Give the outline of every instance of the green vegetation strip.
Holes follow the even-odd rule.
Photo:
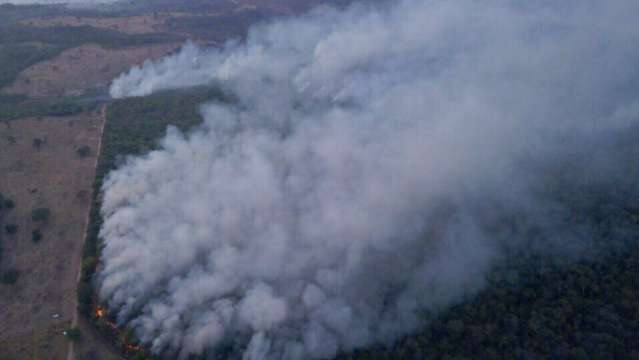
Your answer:
[[[0,94],[0,122],[13,120],[27,117],[58,116],[69,116],[78,114],[88,110],[95,109],[96,103],[80,103],[78,98],[71,97],[57,98],[49,98],[33,99],[21,96],[8,96]]]
[[[24,4],[16,5],[15,4],[0,4],[0,26],[8,26],[20,21],[36,18],[58,16],[75,16],[102,17],[111,16],[112,12],[104,8],[99,9],[95,7],[84,7],[70,8],[66,6],[58,4],[49,4],[45,5],[41,4]]]
[[[168,34],[127,34],[107,29],[101,29],[89,26],[59,26],[42,28],[17,25],[10,26],[0,26],[0,88],[11,84],[20,72],[36,63],[47,60],[59,55],[62,51],[89,43],[97,44],[106,48],[122,48],[152,44],[181,41],[182,39],[176,36]]]
[[[77,46],[88,43],[95,43],[108,48],[124,48],[134,46],[138,46],[152,43],[173,42],[181,39],[173,35],[167,34],[128,34],[113,30],[93,27],[89,26],[69,26],[35,27],[15,25],[14,26],[0,27],[0,43],[5,44],[14,44],[34,42],[47,44],[62,48],[68,48]]]

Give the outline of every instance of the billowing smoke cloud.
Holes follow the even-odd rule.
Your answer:
[[[131,70],[113,82],[112,97],[141,96],[163,89],[215,83],[236,95],[236,104],[206,104],[202,109],[205,125],[187,136],[171,128],[158,151],[126,161],[104,184],[103,266],[99,278],[101,296],[153,351],[183,357],[233,349],[248,359],[330,358],[339,352],[396,339],[423,324],[419,314],[437,311],[480,289],[486,274],[499,259],[503,245],[528,246],[522,233],[494,230],[504,211],[534,224],[556,244],[564,245],[588,233],[587,228],[567,225],[562,207],[543,195],[541,168],[592,148],[611,133],[638,126],[639,3],[633,0],[605,1],[439,1],[405,0],[374,7],[360,4],[344,10],[319,9],[306,16],[255,27],[244,42],[233,42],[216,51],[188,45],[178,54]],[[589,159],[581,173],[595,178],[611,158]]]

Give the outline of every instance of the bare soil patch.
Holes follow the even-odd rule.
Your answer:
[[[20,277],[15,285],[0,285],[0,359],[66,359],[68,343],[61,332],[71,324],[75,310],[76,282],[83,248],[86,216],[90,204],[91,192],[95,169],[95,150],[99,140],[102,118],[98,112],[62,118],[25,119],[0,124],[0,191],[16,203],[16,207],[5,216],[4,222],[18,225],[18,232],[10,236],[3,234],[4,254],[1,269],[14,268],[20,271]],[[48,208],[52,214],[47,221],[33,221],[31,211],[37,208]],[[38,243],[32,241],[32,231],[38,229],[44,236]],[[92,150],[84,157],[79,155],[77,150],[86,145]],[[35,145],[34,139],[41,139],[39,147]]]
[[[85,90],[96,87],[105,86],[115,77],[127,70],[133,65],[148,59],[158,58],[178,48],[181,43],[170,43],[120,49],[106,49],[94,44],[88,44],[65,51],[54,59],[36,64],[21,72],[15,82],[2,91],[7,94],[22,94],[34,97],[63,96],[70,96],[82,94]]]

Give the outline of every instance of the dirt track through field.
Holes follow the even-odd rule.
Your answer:
[[[94,165],[94,174],[97,169],[98,162],[100,157],[102,140],[102,136],[104,129],[106,121],[106,105],[102,105],[100,112],[100,116],[101,122],[99,134],[100,134],[99,139],[97,144],[96,155]],[[90,217],[92,202],[91,202],[88,209],[87,209],[85,222],[84,239],[86,239],[89,227]],[[75,309],[72,320],[71,327],[75,328],[78,324],[77,296],[73,303]],[[69,344],[69,347],[67,355],[67,360],[74,360],[74,344],[75,344],[72,340]],[[77,270],[76,282],[76,286],[80,281],[82,272],[81,269],[81,261],[80,266]]]
[[[100,136],[97,144],[95,161],[94,164],[94,174],[97,169],[98,164],[101,153],[103,134],[107,119],[107,105],[102,105],[100,112],[101,123],[99,132]],[[99,347],[105,348],[104,352],[108,352],[107,357],[115,356],[115,354],[111,354],[108,345],[102,343],[102,339],[96,338],[98,339],[92,339],[93,346],[97,351],[98,344],[104,345]],[[86,240],[89,228],[92,202],[91,202],[86,212],[84,235],[84,239]],[[73,314],[71,325],[73,327],[79,327],[79,314],[77,310],[77,296],[74,300],[74,306],[75,310]],[[68,360],[76,360],[75,351],[76,346],[75,342],[69,342],[68,350],[66,358]],[[76,286],[80,282],[82,273],[81,268],[82,261],[77,269]],[[101,335],[87,331],[83,333],[83,337],[98,337]],[[89,323],[85,325],[91,326]]]

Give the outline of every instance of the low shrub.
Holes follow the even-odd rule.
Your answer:
[[[19,271],[15,269],[11,269],[6,271],[0,277],[0,283],[7,285],[12,285],[16,283],[20,275]]]
[[[76,150],[77,154],[82,158],[87,157],[91,155],[91,149],[89,146],[85,145]]]
[[[43,237],[42,233],[38,230],[37,229],[32,232],[32,241],[36,243],[41,241]]]
[[[37,208],[32,211],[31,216],[33,221],[47,221],[50,217],[51,213],[50,209],[46,208]]]
[[[18,229],[18,226],[15,224],[7,224],[5,227],[5,231],[6,233],[11,235],[17,233]]]

